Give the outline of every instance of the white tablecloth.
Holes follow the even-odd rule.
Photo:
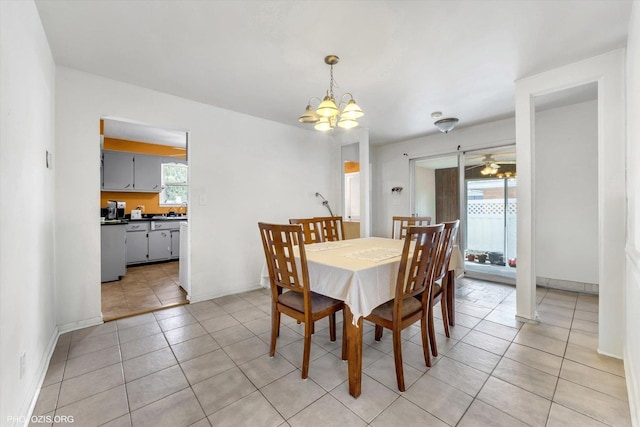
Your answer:
[[[370,314],[374,308],[394,298],[395,290],[401,252],[404,244],[403,240],[373,237],[334,242],[327,242],[305,246],[306,251],[311,289],[315,292],[345,301],[354,315],[354,325],[359,318]],[[459,250],[454,250],[449,268],[457,269],[464,264]],[[265,264],[262,273],[261,284],[265,287],[269,287],[269,277]]]
[[[337,247],[336,249],[313,252],[307,251],[308,270],[311,289],[315,292],[345,301],[354,315],[354,324],[360,317],[369,315],[374,308],[394,298],[395,294],[395,285],[398,273],[399,263],[404,241],[384,238],[372,237],[348,240],[350,246]],[[375,252],[396,253],[396,256],[387,256],[378,261],[373,261],[369,255],[375,255]]]

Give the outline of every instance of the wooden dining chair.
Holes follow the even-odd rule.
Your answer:
[[[304,345],[302,371],[302,379],[307,378],[309,368],[311,337],[313,333],[314,322],[328,316],[330,323],[330,341],[336,341],[335,313],[343,309],[344,305],[343,301],[338,300],[312,292],[310,288],[305,247],[301,225],[283,225],[258,223],[269,272],[272,295],[272,328],[270,348],[270,357],[275,356],[276,341],[279,334],[281,313],[289,316],[304,324]],[[343,327],[342,358],[346,361],[346,336],[343,310]],[[296,262],[294,248],[298,241],[299,263]]]
[[[408,227],[413,226],[425,226],[430,225],[431,221],[431,217],[405,216],[392,216],[392,230],[391,239],[404,239]]]
[[[393,346],[398,389],[405,392],[402,360],[401,331],[420,319],[425,365],[431,366],[428,338],[427,314],[429,299],[436,267],[438,252],[443,234],[444,225],[439,225],[420,227],[411,227],[407,229],[397,279],[394,299],[375,308],[365,319],[375,324],[375,340],[381,339],[383,327],[389,329],[393,332]],[[422,298],[419,302],[414,296],[422,294]]]
[[[450,312],[454,307],[449,307],[447,300],[448,283],[446,278],[451,257],[457,236],[460,220],[445,222],[442,223],[444,227],[442,243],[438,253],[434,277],[434,281],[427,313],[428,319],[431,350],[434,357],[438,356],[433,317],[433,307],[440,301],[445,335],[450,338],[449,324]]]
[[[318,243],[323,241],[323,235],[322,226],[318,220],[314,218],[293,218],[289,219],[289,223],[294,224],[301,225],[303,232],[303,240],[305,244],[309,244]]]
[[[330,217],[317,217],[313,218],[320,223],[320,227],[322,231],[322,241],[335,241],[344,240],[344,236],[343,219],[341,216],[334,216]]]

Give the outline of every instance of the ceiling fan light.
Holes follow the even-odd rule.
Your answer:
[[[345,129],[350,129],[358,126],[358,122],[354,119],[348,118],[341,116],[340,120],[338,122],[338,126]]]
[[[354,99],[351,99],[344,108],[342,112],[341,117],[348,119],[356,119],[360,118],[364,116],[364,114],[360,107],[357,104]]]
[[[443,119],[437,120],[434,124],[441,132],[446,133],[450,132],[455,127],[459,120],[458,118],[445,118]]]
[[[299,122],[304,123],[317,123],[320,119],[318,115],[313,109],[310,104],[308,104],[304,112],[299,118]]]
[[[317,114],[322,117],[335,117],[340,113],[334,99],[332,99],[328,94],[320,104],[316,110]]]

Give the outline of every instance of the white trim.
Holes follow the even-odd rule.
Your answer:
[[[30,420],[38,400],[40,391],[46,377],[52,355],[55,350],[58,339],[59,339],[60,333],[58,328],[54,328],[50,337],[46,348],[41,359],[38,369],[39,374],[36,376],[32,385],[28,390],[27,396],[32,396],[31,400],[28,403],[28,407],[20,413],[27,413],[23,426],[26,427],[30,424]]]
[[[61,334],[92,326],[100,325],[100,324],[104,323],[101,315],[100,317],[95,317],[84,320],[77,322],[73,322],[57,326],[60,334]]]
[[[535,120],[534,97],[593,82],[598,82],[598,192],[599,282],[600,286],[599,303],[599,347],[602,352],[622,357],[624,308],[623,299],[625,257],[624,253],[626,208],[625,201],[625,100],[624,88],[625,50],[620,49],[605,54],[516,81],[516,141],[518,174],[518,244],[517,299],[517,314],[522,317],[535,318],[535,219]]]

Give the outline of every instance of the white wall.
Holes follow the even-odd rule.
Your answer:
[[[322,215],[326,212],[314,192],[319,191],[332,201],[340,200],[340,148],[325,135],[313,131],[287,126],[65,68],[58,67],[56,73],[56,134],[58,161],[56,176],[56,248],[60,255],[57,262],[58,295],[61,303],[57,321],[63,330],[71,329],[100,320],[100,286],[99,163],[99,121],[101,116],[111,116],[169,128],[189,130],[190,134],[189,156],[190,182],[191,293],[193,302],[258,287],[264,257],[257,227],[257,221],[287,222],[289,217]]]
[[[598,181],[597,100],[536,113],[536,148],[535,157],[536,169],[542,172],[536,174],[536,220],[538,225],[536,229],[536,275],[540,277],[594,284],[598,284]]]
[[[424,167],[416,167],[415,172],[415,213],[419,216],[430,216],[435,224],[436,218],[436,208],[435,173],[435,169],[432,169]]]
[[[406,215],[410,213],[410,171],[409,160],[416,158],[457,153],[459,147],[460,151],[508,145],[514,143],[514,119],[508,119],[470,127],[456,128],[453,132],[446,134],[440,133],[390,144],[372,147],[373,171],[373,235],[390,237],[392,216],[397,215]],[[396,186],[401,186],[405,189],[400,196],[392,195],[391,188]]]
[[[0,211],[0,425],[7,426],[17,424],[7,417],[26,417],[38,387],[44,375],[57,334],[55,318],[56,299],[54,281],[54,219],[52,210],[54,186],[54,171],[46,168],[45,155],[47,150],[54,153],[54,169],[56,159],[54,147],[54,64],[36,7],[32,1],[0,1]],[[23,375],[20,379],[20,357],[26,355]]]
[[[640,121],[636,119],[640,116],[640,4],[634,2],[630,19],[627,52],[627,194],[627,221],[626,274],[624,318],[625,322],[624,341],[623,347],[628,391],[631,408],[631,417],[635,426],[640,426],[640,333],[640,311],[637,306],[640,301],[640,174],[638,167],[640,163]]]

